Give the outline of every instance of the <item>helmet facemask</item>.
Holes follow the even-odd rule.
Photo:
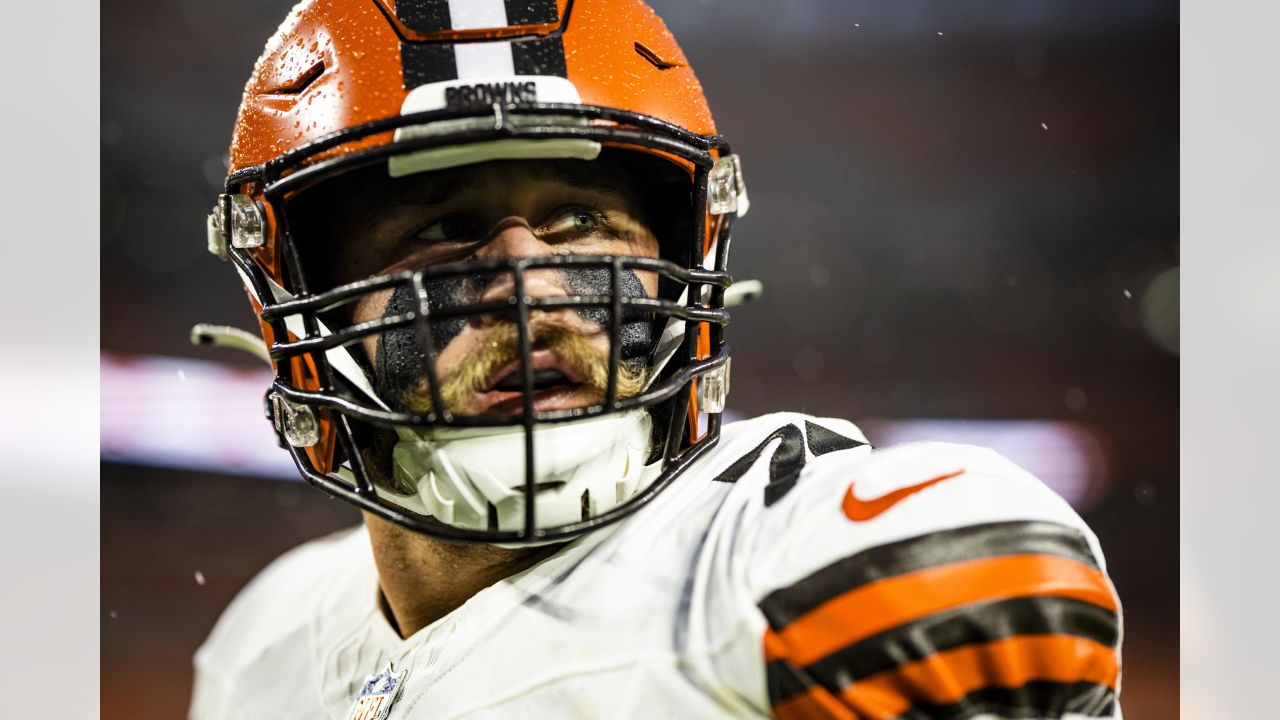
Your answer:
[[[636,116],[630,126],[601,116],[617,112],[576,106],[568,114],[589,119],[588,124],[541,123],[563,109],[527,108],[539,122],[489,128],[487,137],[465,129],[469,140],[564,134],[627,150],[605,150],[606,157],[634,155],[636,145],[664,155],[625,165],[629,176],[645,176],[654,163],[683,172],[683,209],[662,232],[662,257],[567,254],[461,260],[414,266],[339,283],[324,269],[309,202],[362,173],[385,173],[389,160],[450,139],[447,134],[401,133],[402,141],[337,155],[335,137],[281,157],[285,161],[230,180],[228,192],[258,187],[286,281],[273,284],[254,250],[234,247],[230,253],[259,300],[278,374],[271,393],[277,425],[308,480],[383,517],[431,535],[494,542],[535,542],[565,538],[618,519],[647,501],[717,438],[727,356],[722,341],[725,251],[733,212],[722,212],[710,232],[704,222],[713,167],[723,181],[723,144]],[[467,326],[485,326],[498,350],[475,354],[468,378],[436,367]],[[514,368],[499,385],[511,395],[479,412],[464,403],[495,368]],[[590,390],[562,408],[539,400],[556,371]],[[427,119],[405,116],[347,133],[347,143]],[[700,428],[690,422],[700,393],[714,409]],[[382,311],[357,320],[351,309],[377,296]],[[539,369],[538,353],[550,349],[567,368]],[[558,292],[529,292],[550,276]],[[698,378],[709,375],[712,393],[694,391]],[[226,200],[224,220],[231,227],[231,203]]]

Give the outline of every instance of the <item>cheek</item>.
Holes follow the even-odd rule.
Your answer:
[[[641,271],[637,273],[647,297],[654,298],[658,293],[659,279],[657,273]]]
[[[614,251],[620,254],[627,254],[635,257],[652,258],[659,258],[659,246],[656,240],[651,237],[646,237],[627,243],[625,248]],[[643,287],[647,297],[657,297],[659,288],[659,277],[657,273],[650,271],[636,270],[635,274]]]
[[[648,233],[631,233],[627,239],[609,243],[606,247],[592,249],[593,254],[609,254],[623,256],[650,258],[660,258],[660,247],[658,241]],[[638,270],[634,273],[639,279],[647,297],[658,297],[659,279],[657,273]]]
[[[638,257],[660,258],[660,245],[657,239],[646,230],[632,245],[631,252]],[[657,273],[642,271],[636,272],[648,297],[657,297],[659,288],[659,278]]]
[[[392,290],[384,290],[360,298],[351,310],[351,320],[353,325],[368,322],[382,318],[385,313],[388,302],[392,294]],[[378,334],[361,338],[360,344],[367,358],[376,367]]]

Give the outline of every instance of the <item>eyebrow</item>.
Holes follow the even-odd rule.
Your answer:
[[[593,190],[625,200],[632,200],[631,186],[625,177],[618,172],[601,166],[595,162],[567,161],[550,164],[550,171],[553,178],[564,184]]]
[[[470,190],[478,184],[474,177],[456,174],[442,182],[429,184],[425,192],[420,187],[392,186],[395,191],[376,194],[374,205],[379,211],[388,207],[411,206],[429,208],[441,205]]]

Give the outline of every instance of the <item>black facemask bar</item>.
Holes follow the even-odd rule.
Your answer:
[[[278,373],[270,391],[281,402],[331,420],[354,482],[335,472],[319,473],[304,448],[286,443],[303,477],[326,492],[415,531],[453,539],[489,542],[521,542],[565,539],[617,521],[649,502],[720,437],[720,413],[707,413],[706,434],[691,443],[685,433],[691,388],[697,379],[724,366],[729,359],[722,332],[729,319],[722,300],[732,278],[724,271],[734,213],[721,216],[712,270],[702,268],[709,175],[716,156],[730,153],[723,138],[699,136],[663,121],[624,111],[589,106],[537,104],[519,107],[495,107],[491,113],[444,110],[387,118],[329,135],[260,166],[239,171],[227,179],[227,192],[239,192],[246,183],[261,184],[264,199],[273,208],[289,298],[277,303],[266,273],[247,250],[234,248],[228,253],[263,303],[262,319],[271,326],[276,340],[270,348]],[[573,138],[659,150],[693,163],[693,221],[688,242],[688,267],[663,259],[618,256],[560,255],[456,263],[374,277],[316,293],[310,291],[297,243],[289,230],[286,198],[316,183],[399,155],[437,147],[512,138],[532,139]],[[390,428],[521,426],[524,432],[524,528],[506,531],[465,529],[410,513],[378,497],[358,444],[352,422]],[[662,474],[632,498],[598,516],[551,528],[538,528],[536,519],[534,425],[592,417],[647,407],[666,434],[661,440]],[[450,413],[442,401],[434,358],[442,348],[431,347],[431,322],[449,318],[499,312],[515,317],[523,411],[517,416],[459,416]],[[532,312],[592,308],[607,311],[610,360],[606,396],[596,405],[568,410],[534,411],[531,322]],[[326,351],[404,326],[415,328],[427,361],[424,366],[432,407],[424,412],[389,410],[363,401],[339,381]],[[628,311],[684,320],[684,338],[660,377],[637,396],[617,398],[623,318]],[[478,273],[507,273],[514,283],[512,298],[443,309],[428,309],[426,283],[433,279]],[[397,287],[408,289],[419,302],[416,310],[322,334],[319,315],[369,294]],[[523,291],[527,272],[549,268],[605,270],[609,275],[610,293],[529,298]],[[402,140],[323,160],[316,156],[373,135],[441,120],[468,117],[494,119],[492,127]],[[683,304],[668,299],[626,297],[619,291],[622,272],[649,271],[687,290]],[[314,363],[320,390],[306,390],[293,385],[290,360],[306,356]],[[545,119],[587,119],[595,125],[531,124],[512,121],[523,114]],[[701,327],[709,328],[710,354],[699,360],[696,341]],[[305,333],[292,340],[284,321],[290,315],[301,319]],[[223,207],[225,226],[231,227],[230,204]]]

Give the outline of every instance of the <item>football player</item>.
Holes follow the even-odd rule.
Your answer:
[[[230,152],[230,173],[209,221],[209,248],[238,270],[255,309],[275,376],[266,403],[280,438],[307,481],[363,510],[364,527],[306,544],[276,561],[238,596],[198,653],[192,718],[384,720],[553,717],[1036,718],[1118,717],[1120,610],[1095,537],[1066,503],[1027,473],[985,448],[925,443],[876,450],[850,422],[784,412],[722,426],[730,375],[725,306],[735,293],[727,268],[732,226],[749,207],[740,161],[716,128],[693,69],[663,23],[641,0],[311,0],[298,6],[268,43],[245,89]]]

